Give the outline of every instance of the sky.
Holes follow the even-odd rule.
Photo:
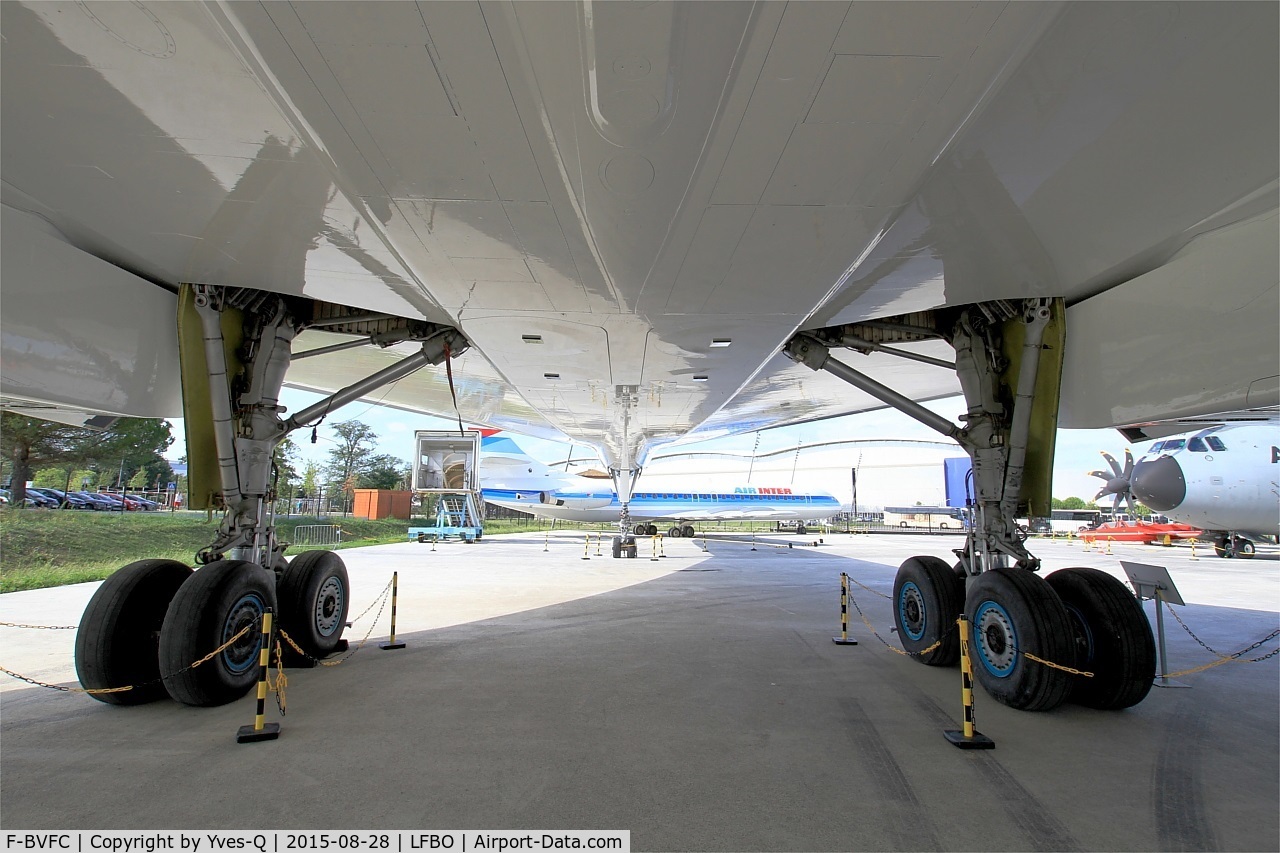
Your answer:
[[[895,439],[940,440],[940,435],[896,410],[887,409],[808,424],[763,431],[757,446],[755,433],[682,446],[681,450],[712,450],[750,456],[754,448],[761,454],[805,444],[846,439]],[[309,428],[292,434],[302,464],[311,459],[323,465],[337,443],[333,424],[354,419],[369,425],[380,438],[376,451],[407,460],[411,457],[414,430],[457,429],[457,420],[448,420],[358,401],[332,414],[317,430],[317,440],[313,445]],[[1127,443],[1117,430],[1059,430],[1053,481],[1053,497],[1076,496],[1090,502],[1103,482],[1087,473],[1108,466],[1099,453],[1106,450],[1122,462]],[[941,457],[964,455],[957,445],[954,453],[938,451],[879,453],[902,462],[900,477],[884,476],[880,482],[866,477],[859,489],[860,505],[869,506],[916,502],[934,503],[941,488]],[[829,477],[811,468],[799,485],[829,491],[846,502],[850,499],[850,466],[865,462],[866,452],[849,447],[843,456],[823,456],[833,461]],[[526,436],[514,436],[529,455],[545,463],[562,461],[569,456],[569,445]],[[320,395],[285,388],[280,401],[292,413],[320,400]],[[959,396],[929,403],[928,407],[956,423],[965,408]],[[173,420],[175,443],[166,456],[174,461],[185,453],[181,420]],[[580,444],[573,449],[575,460],[593,452]],[[1133,447],[1135,457],[1141,448]]]

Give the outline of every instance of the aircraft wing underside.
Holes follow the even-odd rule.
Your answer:
[[[1064,426],[1119,425],[1280,404],[1276,214],[1280,6],[1258,3],[963,4],[959,3],[4,3],[2,7],[3,398],[79,411],[175,417],[177,348],[164,324],[182,282],[252,288],[459,328],[471,348],[449,364],[411,375],[367,398],[438,415],[484,424],[595,443],[611,460],[632,460],[692,430],[710,436],[876,408],[883,403],[778,354],[795,332],[993,300],[1063,296],[1068,306],[1062,409]],[[318,391],[336,389],[404,355],[406,347],[356,349],[294,361],[285,382]],[[957,393],[954,372],[880,353],[844,359],[916,401]],[[313,330],[294,343],[294,353],[342,339]],[[949,347],[933,340],[902,347],[948,360]],[[1167,356],[1179,365],[1147,383]]]

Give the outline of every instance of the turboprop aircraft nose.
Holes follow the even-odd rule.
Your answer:
[[[1131,489],[1134,496],[1150,509],[1160,512],[1172,510],[1179,506],[1186,496],[1186,484],[1183,472],[1176,459],[1166,456],[1162,456],[1154,460],[1141,461],[1134,468],[1131,479]]]

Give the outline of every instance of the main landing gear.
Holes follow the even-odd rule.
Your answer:
[[[421,368],[463,352],[469,344],[456,330],[424,322],[357,313],[345,307],[251,290],[184,285],[179,304],[179,326],[187,436],[190,506],[225,511],[214,542],[196,555],[197,570],[173,560],[141,560],[121,568],[104,582],[85,609],[75,647],[77,673],[84,687],[95,690],[130,687],[120,692],[90,694],[101,701],[123,705],[140,704],[168,696],[191,706],[215,706],[244,696],[257,679],[262,615],[270,607],[279,625],[308,658],[320,659],[340,648],[350,600],[349,576],[339,555],[326,551],[305,552],[288,561],[283,557],[288,544],[277,541],[272,508],[276,498],[274,451],[290,432],[318,421],[333,410]],[[363,343],[385,346],[405,342],[420,343],[419,351],[285,420],[277,399],[290,360]],[[365,339],[296,354],[289,350],[295,335],[311,326]]]
[[[974,490],[968,536],[953,565],[933,556],[910,557],[897,571],[892,598],[893,618],[902,644],[919,662],[932,666],[954,666],[961,651],[956,621],[964,613],[970,626],[968,640],[978,682],[999,702],[1020,710],[1048,710],[1069,699],[1094,708],[1116,709],[1134,706],[1148,694],[1156,672],[1152,632],[1138,601],[1119,580],[1092,568],[1069,568],[1040,578],[1040,562],[1027,551],[1016,517],[1047,514],[1063,342],[1063,307],[1060,300],[1030,299],[1019,302],[999,301],[924,312],[800,333],[789,342],[784,352],[795,361],[832,374],[957,441],[971,458]],[[833,347],[889,354],[956,371],[968,405],[960,427],[828,355]],[[942,339],[956,351],[954,363],[890,346]],[[1070,670],[1092,672],[1092,677],[1078,676]]]

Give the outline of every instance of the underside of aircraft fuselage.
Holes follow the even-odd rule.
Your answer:
[[[977,513],[963,574],[1037,564],[1016,535],[1015,516],[1046,504],[1055,427],[1130,426],[1280,405],[1280,249],[1277,242],[1280,6],[1258,3],[177,3],[5,3],[0,5],[4,312],[0,396],[9,408],[68,418],[83,412],[188,417],[190,453],[210,460],[197,502],[226,507],[227,519],[204,561],[242,560],[282,575],[283,561],[262,508],[271,495],[269,453],[286,433],[374,390],[390,405],[596,445],[614,477],[625,531],[631,486],[655,446],[895,405],[959,441],[973,457]],[[337,393],[320,409],[286,416],[276,402],[281,384]],[[948,424],[916,403],[962,392],[969,406],[963,424]],[[955,591],[903,598],[901,612],[954,604]],[[944,583],[936,565],[912,568],[916,592]],[[1061,684],[1012,700],[1040,708],[1062,693]]]

